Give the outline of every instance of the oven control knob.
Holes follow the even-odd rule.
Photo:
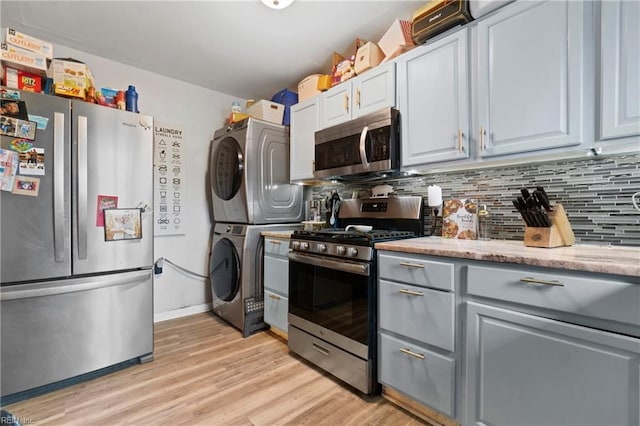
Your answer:
[[[323,253],[325,253],[327,251],[327,247],[326,244],[322,243],[319,243],[317,246],[317,248],[318,252]]]
[[[301,249],[304,250],[309,250],[309,243],[307,242],[302,242],[301,245]]]
[[[298,249],[300,248],[300,242],[298,241],[292,241],[291,246],[292,244],[292,248],[297,250]]]
[[[350,257],[355,257],[358,255],[358,251],[356,247],[349,247],[347,251],[347,255]]]
[[[343,246],[340,245],[336,246],[336,253],[341,256],[344,256],[346,253],[346,248]]]

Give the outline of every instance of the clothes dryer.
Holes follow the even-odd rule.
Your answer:
[[[213,312],[220,317],[243,332],[243,337],[247,337],[255,332],[268,327],[263,320],[264,305],[263,286],[263,268],[264,240],[260,234],[264,231],[276,231],[301,229],[301,225],[293,224],[256,225],[222,223],[215,223],[212,243],[209,269],[212,298]]]
[[[304,212],[303,201],[303,188],[299,185],[291,185],[289,177],[289,142],[288,127],[253,118],[249,118],[218,130],[214,133],[209,167],[213,213],[215,222],[254,224],[291,223],[302,221]]]

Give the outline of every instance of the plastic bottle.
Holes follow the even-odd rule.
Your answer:
[[[126,110],[129,111],[133,112],[138,113],[138,95],[135,89],[135,86],[129,85],[128,89],[126,92]]]
[[[491,232],[490,225],[490,214],[488,210],[486,205],[483,205],[482,209],[478,211],[478,240],[489,240]]]

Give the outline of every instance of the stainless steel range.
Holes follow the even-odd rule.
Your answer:
[[[367,394],[378,392],[377,369],[377,267],[374,244],[378,242],[423,236],[423,197],[394,197],[342,201],[338,215],[338,223],[341,228],[316,231],[295,231],[291,237],[289,259],[289,349]]]

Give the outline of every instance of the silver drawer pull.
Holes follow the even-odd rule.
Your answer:
[[[327,349],[319,345],[314,342],[312,342],[312,347],[319,352],[326,356],[330,356],[330,351]]]
[[[418,268],[422,268],[426,267],[422,264],[420,264],[408,262],[402,261],[404,262],[400,262],[400,265],[409,267]]]
[[[399,292],[400,293],[415,296],[424,296],[424,293],[405,289],[400,289]]]
[[[425,358],[424,354],[421,354],[413,352],[407,348],[401,348],[400,350],[401,352],[420,359],[425,359]]]
[[[551,286],[559,286],[561,287],[565,285],[558,281],[553,281],[536,279],[531,277],[525,277],[520,279],[520,282],[538,284],[546,285]]]
[[[270,243],[279,245],[280,243],[281,245],[281,241],[275,240],[269,240]]]
[[[281,298],[282,297],[272,294],[270,294],[269,297],[275,300],[280,300]]]

